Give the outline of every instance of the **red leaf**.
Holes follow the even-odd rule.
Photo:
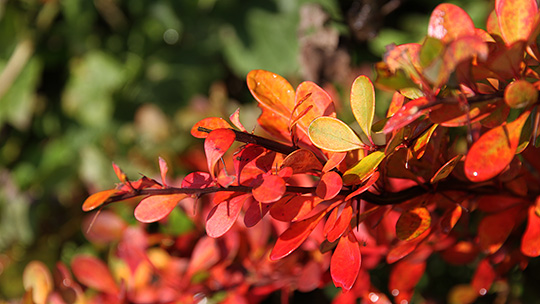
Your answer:
[[[334,242],[345,233],[350,226],[350,224],[353,214],[353,209],[349,201],[348,202],[335,222],[334,226],[328,231],[327,238],[328,242]]]
[[[347,235],[341,237],[339,242],[331,258],[330,271],[332,279],[336,287],[341,287],[346,290],[350,290],[357,279],[361,264],[361,256],[360,247],[353,232],[351,232]]]
[[[213,185],[213,180],[209,173],[203,172],[193,172],[189,174],[183,179],[181,186],[183,188],[190,188],[201,189],[206,188]]]
[[[211,131],[224,128],[225,129],[230,129],[232,128],[228,122],[221,118],[215,117],[210,117],[202,120],[198,122],[192,127],[191,132],[192,135],[197,138],[206,138],[209,134],[209,132],[205,132],[201,131],[198,130],[199,127],[207,129]]]
[[[302,292],[307,292],[312,291],[318,287],[321,283],[322,272],[320,263],[314,260],[310,260],[303,268],[297,282],[298,286],[298,290]]]
[[[120,290],[112,276],[107,266],[100,260],[94,257],[87,255],[76,255],[71,262],[71,268],[76,279],[83,284],[98,291],[110,294],[118,294]]]
[[[213,131],[209,134],[205,140],[204,147],[208,166],[210,174],[215,177],[214,167],[217,162],[225,153],[234,142],[236,137],[234,132],[230,129],[218,129]]]
[[[466,241],[460,241],[451,247],[443,251],[441,255],[442,255],[443,259],[452,264],[461,265],[467,264],[475,260],[478,256],[479,251],[477,247],[472,242]]]
[[[226,233],[232,226],[236,221],[244,203],[252,195],[246,194],[231,198],[231,199],[220,203],[213,208],[208,215],[206,223],[206,231],[209,236],[215,238],[219,237]]]
[[[448,234],[453,228],[456,224],[459,219],[460,219],[462,212],[462,208],[461,206],[456,204],[455,207],[447,209],[441,218],[440,223],[440,225],[442,233]]]
[[[410,101],[406,104],[389,119],[382,131],[386,134],[390,133],[395,130],[400,129],[409,124],[415,120],[429,111],[429,109],[425,108],[430,102],[424,97],[423,97]]]
[[[417,238],[411,241],[403,241],[398,243],[391,248],[388,253],[386,257],[386,261],[388,264],[392,264],[402,259],[411,253],[418,247],[419,243],[424,238]]]
[[[510,45],[517,41],[528,41],[535,25],[538,12],[537,4],[535,0],[496,0],[495,5],[495,9],[498,19],[499,26],[501,34],[507,45]]]
[[[98,214],[92,214],[84,218],[82,224],[83,230],[87,239],[93,242],[100,243],[107,243],[121,239],[123,233],[128,224],[118,215],[114,212],[105,210]]]
[[[297,218],[310,212],[315,206],[315,197],[311,196],[296,196],[292,197],[288,196],[283,198],[277,202],[273,204],[272,208],[270,209],[270,213],[273,218],[279,221],[288,222],[294,221]]]
[[[378,181],[380,174],[378,171],[375,171],[364,184],[347,196],[345,200],[349,200],[354,197],[368,190],[374,183]]]
[[[329,200],[333,198],[338,195],[342,187],[343,183],[340,175],[333,171],[329,171],[322,176],[320,181],[316,188],[316,192],[317,196],[318,196],[324,200]]]
[[[429,211],[424,207],[418,207],[406,211],[402,213],[398,220],[396,224],[396,234],[397,238],[401,240],[408,241],[418,237],[431,226],[431,217]]]
[[[188,196],[189,195],[183,194],[174,194],[170,195],[153,195],[146,198],[142,200],[134,210],[134,215],[137,220],[144,223],[149,223],[159,221],[165,217],[175,208],[179,201]]]
[[[522,198],[510,196],[500,195],[483,195],[477,199],[477,208],[482,211],[490,213],[496,212],[500,212],[506,210],[510,208],[526,202]]]
[[[235,127],[244,132],[248,132],[247,131],[239,119],[239,114],[240,108],[238,108],[234,113],[229,116],[230,121],[233,123]]]
[[[457,38],[465,35],[469,35],[475,31],[475,27],[473,22],[469,15],[461,8],[455,5],[447,3],[444,3],[437,6],[433,11],[430,18],[428,29],[428,36],[439,39],[446,43],[447,43]]]
[[[495,271],[487,259],[482,259],[478,265],[474,274],[471,282],[471,286],[481,295],[485,295],[490,288],[496,277]]]
[[[513,159],[518,146],[522,129],[531,111],[527,111],[519,116],[516,120],[508,124],[494,128],[483,134],[472,146],[467,155],[464,165],[464,170],[468,179],[474,182],[480,182],[485,181],[494,177],[503,171],[510,163]]]
[[[514,227],[517,221],[517,215],[521,208],[518,206],[499,213],[487,215],[481,221],[478,227],[478,232],[477,232],[480,248],[486,252],[492,254],[499,250],[510,234]]]
[[[246,202],[249,202],[249,206],[245,212],[244,219],[244,223],[247,227],[251,227],[255,226],[270,209],[272,206],[272,204],[266,204],[255,201],[251,196],[250,199],[246,200]]]
[[[284,180],[280,176],[274,175],[267,175],[263,177],[263,183],[252,190],[253,197],[258,201],[262,203],[272,203],[278,201],[284,194],[286,190],[286,185]]]
[[[114,189],[109,189],[111,190],[107,190],[95,193],[88,197],[85,201],[82,206],[82,210],[85,211],[90,211],[102,205],[109,198],[115,194],[120,191]]]
[[[527,226],[522,238],[521,245],[521,252],[525,255],[531,257],[536,257],[540,255],[540,218],[536,211],[536,206],[529,206],[528,215],[528,221]]]
[[[398,92],[395,92],[393,95],[392,99],[387,112],[387,116],[385,117],[390,117],[394,115],[398,110],[402,108],[405,98],[403,95]]]
[[[199,271],[208,269],[217,262],[220,258],[219,252],[219,248],[214,238],[203,236],[197,243],[194,247],[193,250],[186,273],[186,277],[190,277],[194,274]]]
[[[419,281],[424,273],[426,266],[425,261],[419,262],[411,261],[404,259],[395,264],[391,271],[389,281],[389,289],[391,293],[395,298],[395,303],[409,303],[416,285]]]
[[[289,255],[291,253],[301,245],[311,233],[327,212],[321,212],[319,214],[307,219],[297,222],[293,222],[288,229],[283,232],[279,237],[275,244],[273,249],[270,255],[270,260],[277,260]]]

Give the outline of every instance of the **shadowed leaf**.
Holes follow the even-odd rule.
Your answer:
[[[418,207],[406,211],[402,213],[398,220],[396,224],[396,235],[398,239],[406,241],[413,240],[419,236],[430,227],[431,223],[431,216],[429,212],[426,208],[422,207]]]
[[[460,154],[451,159],[438,170],[431,179],[430,182],[432,184],[437,182],[448,177],[453,170],[459,162],[463,156],[463,155]]]
[[[212,185],[213,184],[213,180],[210,174],[206,172],[193,172],[189,174],[183,179],[181,186],[183,188],[192,188],[201,189],[206,188]]]
[[[340,191],[343,183],[340,175],[333,171],[331,171],[326,173],[322,176],[320,181],[316,188],[316,192],[317,196],[318,196],[324,200],[329,200],[335,197]]]
[[[353,209],[349,201],[344,207],[341,213],[337,218],[332,228],[328,230],[327,237],[328,242],[334,242],[339,238],[347,231],[350,226],[350,224],[353,214]]]
[[[443,233],[448,234],[453,228],[461,217],[462,211],[463,208],[459,205],[456,204],[453,208],[451,208],[447,209],[443,215],[440,220],[440,224],[441,230]]]
[[[474,274],[471,282],[471,286],[481,295],[485,295],[489,290],[495,279],[497,275],[495,271],[491,265],[488,259],[482,259],[478,265]]]
[[[206,223],[206,231],[208,235],[213,238],[219,237],[226,233],[232,226],[236,221],[244,203],[251,195],[246,195],[236,196],[226,201],[220,203],[213,208],[208,215]]]
[[[280,176],[274,175],[267,175],[263,177],[262,184],[252,189],[252,194],[256,200],[262,203],[272,203],[277,201],[285,194],[286,188],[285,181]]]
[[[430,102],[424,97],[413,100],[410,101],[406,104],[390,118],[383,129],[383,132],[386,134],[393,132],[394,130],[398,130],[409,124],[415,120],[429,111],[429,109],[425,108]]]
[[[528,212],[528,220],[526,229],[522,237],[521,244],[521,252],[525,255],[531,257],[536,257],[540,255],[540,216],[536,212],[536,208],[534,205],[529,207]]]
[[[391,293],[395,295],[395,303],[410,303],[414,287],[418,284],[426,268],[426,264],[425,261],[418,262],[405,259],[395,264],[390,273],[388,288]]]
[[[321,171],[322,165],[316,156],[310,150],[300,149],[295,151],[290,154],[284,159],[282,163],[281,168],[288,167],[292,168],[294,174],[310,172],[315,171]]]
[[[496,252],[504,243],[517,222],[517,217],[520,207],[515,207],[505,211],[485,216],[480,222],[477,233],[479,241],[480,248],[487,253],[492,254]]]

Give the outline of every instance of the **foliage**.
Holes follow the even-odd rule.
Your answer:
[[[335,303],[363,301],[404,303],[434,296],[414,294],[432,258],[439,258],[452,265],[471,265],[474,269],[468,281],[453,285],[447,296],[448,303],[472,302],[485,295],[507,300],[514,296],[495,287],[508,285],[514,269],[524,270],[540,253],[540,200],[538,151],[540,118],[538,97],[540,16],[535,0],[497,0],[484,30],[477,28],[464,10],[452,4],[441,4],[433,10],[423,42],[388,46],[384,60],[375,65],[377,86],[395,92],[385,118],[375,122],[375,89],[370,79],[362,74],[353,81],[350,96],[350,109],[359,127],[340,121],[331,93],[306,80],[295,88],[278,74],[256,69],[247,74],[247,85],[262,112],[256,121],[266,134],[261,136],[248,132],[235,111],[227,121],[217,117],[202,119],[190,130],[193,136],[204,139],[207,172],[198,171],[188,174],[178,187],[168,180],[168,165],[159,158],[161,182],[146,176],[132,182],[117,165],[112,165],[120,183],[116,188],[94,193],[81,206],[87,212],[124,200],[135,204],[135,219],[169,229],[157,232],[130,225],[108,209],[87,222],[87,237],[97,243],[117,244],[108,257],[109,265],[92,255],[75,255],[70,264],[76,283],[65,265],[59,262],[55,281],[41,263],[30,263],[25,273],[27,303],[88,301],[97,303],[140,302],[168,303],[205,299],[218,302],[258,302],[278,289],[285,301],[293,291],[311,291],[332,284],[342,289],[334,298]],[[189,217],[198,228],[191,233],[173,232],[176,217]],[[387,284],[382,291],[375,272],[390,264]]]

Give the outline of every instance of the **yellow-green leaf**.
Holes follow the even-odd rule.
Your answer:
[[[344,185],[354,185],[362,183],[365,179],[369,177],[370,175],[377,167],[385,157],[385,153],[381,151],[375,151],[362,159],[355,165],[344,173],[343,179]]]
[[[538,92],[534,85],[524,80],[516,80],[507,86],[504,92],[504,99],[506,103],[512,108],[523,108],[528,106],[534,103],[538,100]]]
[[[350,96],[350,103],[352,111],[363,132],[371,139],[371,127],[373,122],[375,107],[375,96],[373,84],[368,77],[361,75],[355,79],[352,86]]]
[[[310,124],[308,132],[311,142],[317,147],[324,150],[334,152],[342,152],[354,150],[364,147],[364,144],[350,127],[339,119],[331,117],[319,117]]]

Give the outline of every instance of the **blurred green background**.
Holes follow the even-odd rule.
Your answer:
[[[245,75],[252,69],[266,69],[284,76],[295,85],[304,79],[315,80],[320,86],[332,84],[345,105],[350,83],[360,73],[371,73],[371,64],[380,59],[388,43],[417,42],[426,34],[430,11],[441,1],[429,0],[392,1],[284,0],[159,0],[149,1],[93,0],[16,0],[0,2],[0,300],[20,297],[23,291],[21,276],[25,265],[34,258],[53,266],[55,261],[68,259],[72,252],[87,243],[79,227],[83,215],[80,206],[89,193],[112,187],[116,181],[111,165],[112,160],[134,178],[140,173],[151,176],[156,175],[158,155],[164,157],[177,177],[197,167],[188,156],[202,144],[190,137],[189,130],[196,121],[208,116],[229,116],[238,106],[242,106],[241,118],[248,129],[253,127],[258,112],[244,82]],[[482,27],[489,12],[490,1],[452,1],[469,12],[478,27]],[[377,114],[384,113],[388,95],[380,94]]]

